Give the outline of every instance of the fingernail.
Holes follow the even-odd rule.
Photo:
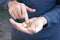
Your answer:
[[[35,11],[36,11],[36,9],[32,9]]]

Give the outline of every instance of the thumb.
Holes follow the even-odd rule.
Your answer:
[[[25,27],[27,25],[24,23],[18,23],[16,22],[12,19],[9,20],[10,22],[14,27],[19,29],[19,26],[21,26]]]
[[[13,19],[9,19],[9,20],[11,24],[15,24],[16,23]]]
[[[33,12],[31,13],[36,12],[36,9],[33,9],[26,6],[26,8],[28,12]]]
[[[12,19],[9,20],[12,25],[17,27],[18,23],[16,22]]]

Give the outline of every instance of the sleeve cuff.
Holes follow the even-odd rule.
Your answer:
[[[51,25],[51,20],[49,15],[48,14],[44,14],[46,15],[42,15],[47,19],[47,27],[50,27]]]

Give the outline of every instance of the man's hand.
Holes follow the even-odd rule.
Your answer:
[[[37,33],[43,29],[43,26],[47,24],[47,20],[43,17],[38,17],[40,18],[36,17],[38,18],[33,18],[28,21],[30,22],[25,24],[28,24],[27,27],[28,30],[33,34]]]
[[[9,12],[11,16],[15,19],[25,18],[25,20],[28,20],[28,16],[27,12],[35,12],[37,10],[33,9],[32,9],[26,6],[25,4],[17,2],[18,1],[11,1],[13,2],[9,2],[8,6],[9,8]]]
[[[33,34],[26,28],[27,26],[25,22],[23,23],[18,23],[16,22],[12,19],[10,19],[10,22],[16,29],[20,31],[28,34]]]
[[[42,30],[44,25],[47,24],[47,20],[43,17],[39,17],[41,18],[35,18],[29,19],[29,21],[22,23],[18,23],[16,22],[12,19],[10,19],[10,23],[18,30],[25,33],[32,34],[38,33],[38,32]]]

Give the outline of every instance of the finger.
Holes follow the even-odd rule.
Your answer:
[[[27,31],[29,30],[23,27],[22,26],[19,22],[19,24],[12,19],[10,19],[10,23],[18,30],[25,33],[31,34],[31,32]]]
[[[26,6],[25,6],[28,12],[33,12],[31,13],[36,12],[36,10],[28,7]]]
[[[20,31],[20,27],[22,27],[22,24],[20,23],[15,22],[13,19],[8,20],[10,21],[10,22],[16,29]]]
[[[27,26],[28,25],[24,22],[23,21],[22,26],[26,28]]]
[[[25,7],[25,5],[21,5],[22,11],[23,19],[24,17],[26,22],[28,20],[28,16],[27,11]]]
[[[17,12],[14,6],[14,8],[12,7],[11,7],[12,11],[11,10],[12,14],[11,12],[12,17],[14,14],[17,20],[18,19]]]
[[[12,19],[9,20],[10,22],[15,28],[18,29],[18,26],[20,25],[21,26],[22,24],[16,22]],[[19,25],[18,24],[19,24]],[[17,25],[18,25],[18,26]]]
[[[17,9],[18,15],[21,19],[22,18],[22,14],[20,4],[17,6],[18,11]]]
[[[13,9],[11,8],[9,8],[9,12],[11,16],[15,19],[16,19],[16,17],[14,13],[13,14]]]
[[[14,7],[13,11],[15,15],[17,18],[18,20],[19,18],[18,13],[19,9],[18,11],[17,7]]]

